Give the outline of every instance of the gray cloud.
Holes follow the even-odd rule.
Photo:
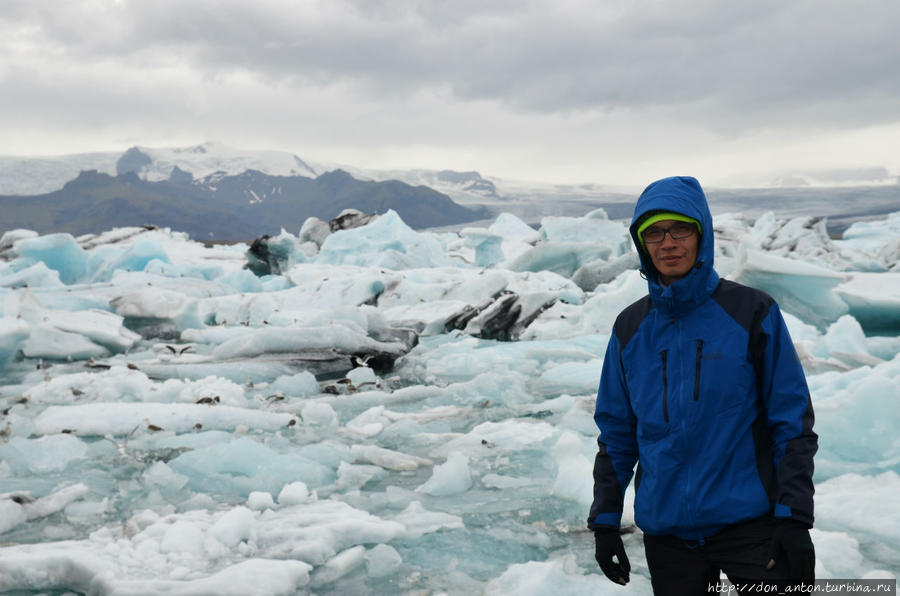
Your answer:
[[[113,3],[93,11],[78,3],[27,3],[3,17],[41,28],[37,41],[76,60],[116,60],[138,66],[174,59],[197,71],[219,73],[243,70],[276,82],[325,85],[348,80],[375,94],[407,95],[423,89],[446,89],[459,100],[494,100],[524,112],[565,112],[573,110],[674,109],[685,118],[708,120],[712,126],[737,127],[790,121],[839,119],[846,125],[896,117],[900,103],[900,50],[893,24],[900,22],[900,3],[878,0],[861,4],[827,1],[725,3],[706,0],[689,3],[637,2],[383,2],[184,2],[165,1]]]
[[[255,139],[313,134],[321,141],[330,135],[346,143],[465,143],[493,143],[499,133],[527,143],[523,122],[543,134],[547,143],[568,143],[582,150],[592,144],[621,144],[618,154],[690,153],[685,143],[800,136],[900,123],[900,46],[894,40],[900,5],[892,0],[849,3],[832,0],[725,2],[707,0],[673,3],[651,0],[494,0],[373,0],[137,1],[45,2],[6,0],[0,15],[0,122],[12,127],[15,121],[98,128],[133,127],[136,135],[142,120],[191,128],[197,134],[255,129]],[[469,118],[482,119],[464,127]]]

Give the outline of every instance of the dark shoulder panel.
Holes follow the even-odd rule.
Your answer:
[[[624,348],[636,332],[641,323],[653,307],[652,301],[648,295],[633,303],[621,312],[617,318],[614,327],[614,332],[619,341],[620,348]]]
[[[774,303],[774,299],[764,291],[731,281],[722,279],[712,295],[712,299],[716,301],[741,327],[750,332],[754,325],[762,321],[768,314],[769,310]]]

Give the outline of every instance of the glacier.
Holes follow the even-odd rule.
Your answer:
[[[206,246],[173,229],[122,228],[79,238],[11,229],[0,238],[0,592],[111,594],[473,594],[650,594],[650,582],[628,490],[623,525],[634,573],[627,587],[614,586],[597,569],[586,523],[597,434],[591,413],[611,324],[620,310],[646,293],[626,226],[600,209],[579,217],[545,217],[537,229],[506,212],[484,227],[415,232],[394,212],[336,232],[317,220],[269,239],[265,272],[246,244]],[[762,288],[779,300],[809,381],[821,440],[815,474],[817,576],[895,579],[900,571],[900,407],[900,212],[850,226],[839,240],[830,238],[820,218],[719,214],[714,218],[717,269],[725,277]]]

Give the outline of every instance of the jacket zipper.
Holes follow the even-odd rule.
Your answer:
[[[668,384],[667,381],[667,350],[663,350],[661,353],[662,363],[662,372],[663,390],[662,403],[665,423],[669,423],[669,417],[667,401]]]
[[[702,355],[703,340],[698,340],[697,346],[696,359],[696,369],[694,389],[693,397],[694,401],[699,401],[700,379]]]

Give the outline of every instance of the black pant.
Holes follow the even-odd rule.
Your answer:
[[[772,569],[766,569],[774,528],[774,519],[766,516],[728,526],[716,534],[701,541],[688,541],[672,536],[656,536],[644,534],[644,543],[654,596],[693,596],[709,594],[772,594],[783,593],[785,587],[797,583],[790,581],[786,561],[778,560]],[[731,592],[719,585],[720,570],[724,572],[736,590]],[[759,589],[761,584],[777,587],[777,591]]]

